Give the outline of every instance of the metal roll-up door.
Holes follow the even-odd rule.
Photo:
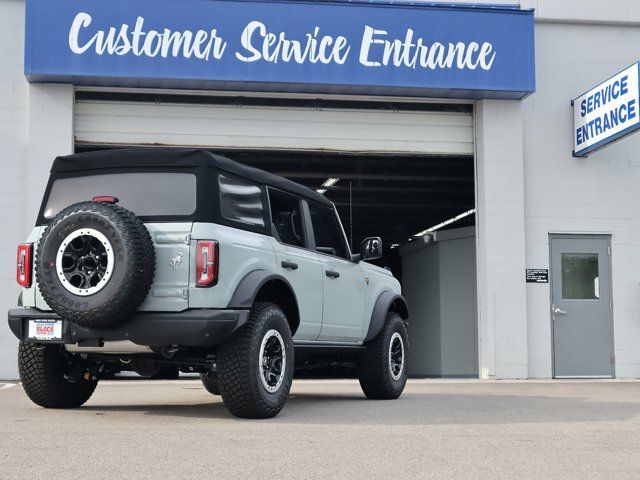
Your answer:
[[[169,102],[112,100],[78,98],[75,109],[75,136],[77,145],[161,145],[215,148],[243,148],[341,151],[371,153],[391,153],[459,155],[473,155],[473,115],[470,104],[456,111],[449,111],[440,104],[435,104],[438,111],[416,108],[409,109],[381,108],[356,108],[357,102],[349,102],[348,106],[313,108],[288,104],[273,106],[249,104],[180,102],[179,98]]]

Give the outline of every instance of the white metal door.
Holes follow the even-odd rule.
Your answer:
[[[164,145],[212,148],[239,148],[356,151],[366,153],[383,152],[458,155],[473,155],[473,117],[472,113],[345,108],[315,108],[292,106],[267,107],[251,105],[164,103],[88,100],[79,100],[75,109],[75,135],[77,144],[106,145]]]

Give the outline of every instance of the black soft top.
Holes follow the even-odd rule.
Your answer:
[[[309,199],[327,206],[332,207],[332,203],[324,196],[306,187],[281,177],[256,168],[246,166],[227,158],[202,149],[176,148],[128,148],[122,149],[103,150],[57,157],[54,161],[51,170],[52,176],[95,170],[101,170],[135,168],[182,167],[186,168],[203,167],[213,168],[243,177],[254,182],[267,185]]]

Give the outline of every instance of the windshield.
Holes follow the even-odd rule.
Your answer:
[[[133,173],[124,173],[106,174],[56,179],[52,186],[44,212],[45,219],[51,219],[66,207],[81,201],[90,201],[93,197],[106,195],[117,197],[119,201],[119,205],[142,217],[155,216],[188,216],[194,214],[196,207],[196,176],[190,173],[147,172]]]

